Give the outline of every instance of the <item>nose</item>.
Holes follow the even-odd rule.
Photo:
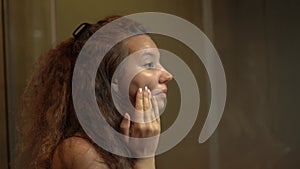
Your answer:
[[[172,80],[173,79],[173,75],[164,68],[162,66],[161,72],[162,70],[159,80],[160,83],[166,83]]]

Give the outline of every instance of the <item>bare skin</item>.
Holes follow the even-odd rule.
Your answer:
[[[53,158],[52,169],[61,169],[65,168],[70,169],[110,169],[106,164],[102,158],[96,151],[92,145],[86,140],[80,137],[72,137],[65,140],[56,151]],[[150,94],[149,90],[145,89],[139,89],[136,96],[136,107],[137,111],[135,112],[134,116],[145,120],[150,119],[156,119],[151,122],[143,123],[135,123],[131,124],[130,117],[127,113],[120,125],[121,133],[127,136],[139,138],[148,137],[156,135],[160,133],[160,123],[159,114],[158,110],[157,103],[154,98],[150,98]],[[147,158],[141,158],[136,161],[134,168],[137,169],[155,169],[155,160],[154,156]],[[125,141],[133,151],[139,151],[135,153],[144,153],[144,151],[153,151],[153,147],[155,149],[157,145],[152,146],[148,149],[143,145],[130,144],[129,140],[124,137]],[[59,148],[63,148],[62,154],[59,154]],[[59,156],[62,155],[62,158]],[[62,159],[63,161],[59,160]]]
[[[161,130],[159,114],[159,105],[162,101],[160,95],[165,95],[167,91],[166,83],[172,79],[172,75],[163,68],[158,61],[154,70],[151,65],[151,67],[142,71],[135,76],[130,85],[129,92],[130,98],[135,101],[135,112],[126,113],[120,125],[120,130],[124,137],[124,141],[128,146],[130,150],[135,152],[137,155],[149,152],[153,152],[153,156],[146,158],[138,158],[135,163],[134,169],[155,169],[155,160],[154,153],[157,147],[158,141],[150,146],[132,144],[127,137],[144,138],[159,135]],[[73,137],[65,140],[56,150],[53,157],[52,168],[55,169],[109,169],[101,156],[96,151],[91,143],[84,139],[79,137]],[[126,46],[130,48],[132,52],[149,48],[157,48],[155,44],[151,39],[151,38],[145,35],[141,35],[132,37],[125,41]],[[159,90],[164,93],[159,93],[159,96],[156,95],[155,90]],[[59,148],[63,148],[63,156],[59,152]],[[134,118],[140,122],[136,122],[130,121]],[[158,57],[156,52],[154,51],[153,56]],[[145,63],[141,63],[148,66],[149,62]]]

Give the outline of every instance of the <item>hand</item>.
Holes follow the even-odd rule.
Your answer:
[[[159,136],[161,129],[160,125],[159,110],[157,102],[155,98],[151,96],[150,90],[145,87],[145,89],[140,88],[137,92],[136,97],[135,107],[135,111],[133,115],[134,120],[132,121],[128,113],[125,114],[123,119],[120,125],[120,131],[124,136],[124,140],[128,147],[135,157],[143,157],[151,155],[153,157],[155,153],[158,143],[158,137],[153,137],[149,142],[141,141],[138,139],[129,139],[132,138],[145,138],[155,136]]]

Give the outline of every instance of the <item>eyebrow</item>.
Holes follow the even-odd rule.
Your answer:
[[[143,56],[148,55],[152,57],[156,57],[156,53],[149,51],[144,51],[142,54]],[[158,56],[159,58],[159,55]]]
[[[145,51],[141,54],[146,55],[155,56],[152,52],[148,51]]]

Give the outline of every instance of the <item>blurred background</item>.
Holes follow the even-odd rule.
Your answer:
[[[206,34],[217,50],[225,70],[227,81],[227,98],[225,110],[220,123],[212,137],[203,144],[198,143],[198,138],[208,112],[210,100],[210,86],[206,70],[201,62],[189,48],[175,39],[158,35],[152,35],[159,47],[170,51],[178,55],[189,65],[197,80],[201,97],[201,105],[196,123],[185,139],[168,152],[157,156],[157,169],[175,168],[196,169],[300,169],[300,110],[299,106],[300,84],[300,17],[300,1],[295,0],[162,0],[143,1],[139,0],[107,1],[97,0],[65,0],[61,1],[51,0],[1,0],[0,35],[0,161],[0,169],[8,169],[15,156],[15,118],[21,94],[37,57],[44,53],[54,44],[71,36],[74,29],[82,22],[94,22],[110,15],[124,15],[139,12],[163,12],[173,14],[183,18],[194,24]],[[168,107],[162,118],[163,131],[167,129],[175,121],[180,102],[180,94],[176,80],[169,83]]]

